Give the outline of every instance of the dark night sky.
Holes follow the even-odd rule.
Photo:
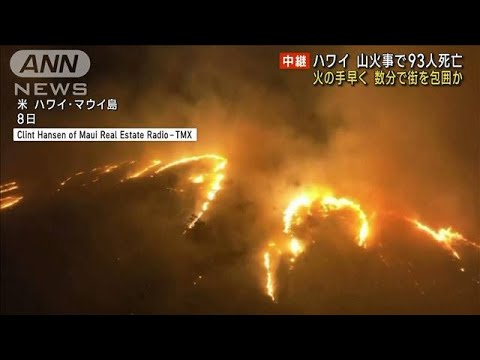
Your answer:
[[[260,252],[270,238],[281,233],[282,212],[291,197],[304,187],[313,184],[329,187],[341,196],[356,198],[368,213],[383,211],[419,218],[434,227],[451,226],[471,240],[480,243],[480,168],[479,47],[330,47],[317,46],[306,49],[295,47],[82,47],[92,61],[90,72],[81,80],[88,83],[89,99],[117,98],[118,112],[75,110],[37,113],[38,127],[198,127],[198,143],[14,143],[11,136],[17,114],[13,83],[26,81],[15,77],[9,69],[10,57],[19,47],[1,47],[1,184],[13,180],[20,182],[25,199],[14,210],[1,213],[2,257],[2,312],[25,313],[480,313],[479,250],[462,249],[464,273],[459,273],[458,266],[444,249],[395,218],[378,216],[374,234],[383,247],[366,252],[357,248],[339,218],[315,225],[309,236],[320,240],[306,252],[293,272],[278,275],[282,301],[275,305],[264,295]],[[284,72],[278,70],[278,52],[288,50],[350,54],[350,69],[358,52],[443,52],[463,54],[464,83],[457,87],[314,87],[312,71]],[[209,152],[222,154],[229,159],[226,183],[211,212],[195,230],[183,237],[182,227],[193,209],[194,195],[181,197],[166,190],[164,184],[175,184],[181,176],[176,171],[155,183],[144,180],[133,186],[118,186],[116,175],[95,191],[73,186],[69,194],[53,195],[60,181],[77,171],[129,160],[171,159]],[[193,287],[191,278],[204,273],[203,283]],[[388,268],[377,256],[381,251],[392,265]]]

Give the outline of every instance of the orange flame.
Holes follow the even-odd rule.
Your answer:
[[[129,176],[128,179],[136,178],[140,177],[147,172],[153,168],[161,164],[161,161],[159,160],[153,160],[151,165],[150,165],[143,169]]]
[[[103,170],[104,175],[106,173],[108,173],[117,168],[118,168],[118,165],[108,165],[104,167],[104,172]]]
[[[19,188],[18,187],[17,185],[13,185],[7,188],[3,189],[2,190],[1,188],[0,193],[3,193],[12,191]]]
[[[0,209],[2,210],[10,207],[16,204],[23,199],[23,196],[9,196],[5,198],[2,198],[0,204]]]
[[[266,270],[267,275],[266,286],[267,295],[275,302],[274,289],[273,277],[271,269],[271,264],[270,253],[265,251],[264,256],[264,266]]]
[[[199,175],[197,176],[193,176],[189,179],[193,182],[191,183],[199,184],[204,182],[204,180],[205,180],[203,175]]]
[[[9,208],[15,205],[23,199],[23,196],[15,195],[10,195],[5,197],[1,196],[0,197],[0,210],[4,209]],[[3,194],[11,192],[15,190],[19,189],[19,187],[16,182],[11,182],[1,185],[0,186],[0,194]]]
[[[366,242],[369,232],[369,225],[366,214],[364,212],[361,208],[359,204],[352,201],[346,198],[336,198],[332,196],[325,196],[321,201],[322,205],[323,205],[326,212],[329,212],[331,210],[339,210],[345,208],[351,209],[355,212],[359,219],[361,224],[358,235],[358,245],[365,248],[366,246]]]
[[[215,199],[217,192],[221,189],[221,185],[223,181],[225,176],[222,171],[225,169],[227,163],[226,159],[218,155],[212,154],[204,154],[206,155],[195,156],[183,158],[172,162],[165,165],[155,171],[156,174],[176,166],[193,162],[204,160],[212,160],[217,162],[217,164],[213,169],[211,176],[213,179],[209,186],[206,194],[206,198],[200,207],[200,210],[193,220],[188,224],[187,228],[192,229],[198,221],[205,213],[209,208],[211,202]]]
[[[411,222],[416,225],[417,229],[421,230],[429,235],[435,240],[440,243],[447,249],[448,249],[455,258],[460,259],[459,253],[455,250],[453,246],[456,241],[463,241],[468,243],[473,246],[480,247],[475,244],[470,242],[466,239],[460,233],[453,231],[451,227],[445,228],[441,228],[437,231],[434,230],[426,225],[422,224],[420,221],[413,219],[407,219]]]
[[[188,229],[193,228],[197,222],[205,213],[209,208],[211,202],[215,199],[217,192],[221,189],[221,185],[225,177],[223,170],[226,168],[227,160],[219,155],[211,154],[207,154],[197,156],[187,157],[171,162],[155,170],[154,175],[173,167],[192,162],[207,160],[214,160],[216,163],[211,173],[205,174],[201,174],[190,180],[195,183],[203,183],[206,178],[212,179],[206,191],[205,199],[197,211],[197,214],[194,218],[188,225]],[[144,175],[150,170],[161,165],[161,160],[153,160],[151,164],[145,168],[129,176],[125,179],[121,179],[120,182],[140,177]],[[89,172],[94,172],[102,170],[101,174],[106,174],[126,163],[131,164],[135,163],[135,161],[128,161],[118,165],[108,165],[94,168]],[[69,181],[76,176],[84,174],[84,171],[79,171],[74,175],[69,177],[61,182],[57,191]],[[97,177],[90,182],[94,183],[99,181],[99,177]],[[82,186],[86,186],[85,182]]]
[[[360,221],[360,226],[357,237],[359,246],[365,248],[367,238],[369,234],[369,224],[366,215],[359,204],[347,198],[337,198],[330,195],[322,195],[319,191],[315,190],[309,192],[305,192],[294,198],[287,206],[283,214],[283,232],[289,236],[289,240],[286,244],[286,251],[291,255],[290,259],[291,265],[290,269],[293,269],[293,264],[300,254],[305,251],[304,241],[293,235],[292,229],[293,225],[299,225],[303,220],[299,215],[300,209],[305,208],[309,210],[315,202],[319,202],[322,207],[322,212],[327,215],[331,212],[342,209],[347,208],[355,212]],[[272,281],[272,267],[270,253],[266,252],[264,255],[264,267],[266,271],[266,292],[274,301],[274,289]]]
[[[358,245],[362,247],[366,247],[366,241],[369,234],[369,223],[366,215],[359,204],[347,198],[338,198],[328,195],[321,196],[317,191],[309,193],[304,193],[292,200],[285,210],[283,219],[284,221],[284,233],[290,234],[293,222],[298,225],[302,220],[297,217],[298,213],[301,208],[310,208],[314,202],[319,201],[322,206],[324,214],[327,214],[333,211],[347,208],[354,211],[360,221],[360,226],[357,237],[358,237]]]

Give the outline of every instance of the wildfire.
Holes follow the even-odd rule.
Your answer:
[[[365,248],[366,246],[366,240],[368,236],[369,232],[369,225],[366,214],[364,212],[361,208],[359,204],[352,201],[346,198],[336,198],[332,196],[327,196],[320,200],[326,212],[333,210],[339,210],[345,208],[351,209],[355,212],[361,223],[360,228],[358,234],[358,245]]]
[[[369,224],[366,215],[359,204],[347,198],[337,198],[330,195],[322,195],[319,191],[315,191],[305,192],[293,199],[288,205],[283,214],[283,232],[289,237],[285,247],[286,252],[290,254],[291,269],[293,269],[293,265],[299,255],[305,251],[305,242],[294,235],[292,227],[300,224],[303,220],[300,214],[300,209],[308,209],[308,215],[312,215],[311,209],[313,205],[317,203],[321,205],[321,215],[329,215],[332,211],[336,211],[347,208],[353,211],[359,219],[360,223],[357,237],[359,246],[365,248],[367,238],[369,234]],[[264,258],[264,265],[266,272],[266,292],[273,300],[275,299],[272,281],[272,275],[270,253],[266,252]]]
[[[450,251],[455,258],[460,259],[458,252],[454,248],[454,244],[459,241],[461,241],[475,247],[480,248],[480,246],[467,240],[463,235],[457,232],[453,231],[451,227],[441,228],[437,231],[436,231],[424,224],[417,220],[413,219],[406,219],[409,221],[414,224],[415,224],[416,228],[430,235],[433,239],[442,244],[443,247]]]
[[[273,277],[271,269],[271,265],[270,254],[269,252],[265,252],[264,255],[264,265],[267,274],[266,289],[268,295],[275,303],[274,288]]]
[[[359,247],[366,248],[370,237],[370,228],[369,219],[360,204],[351,199],[344,197],[336,197],[317,189],[305,191],[288,203],[283,213],[283,240],[268,243],[267,249],[263,251],[263,266],[266,274],[265,285],[265,292],[273,301],[277,303],[276,289],[278,285],[275,276],[275,272],[278,268],[280,256],[285,253],[290,262],[290,269],[292,269],[298,257],[305,252],[308,246],[307,240],[298,236],[296,227],[311,216],[328,216],[335,212],[342,210],[347,210],[353,213],[358,220],[354,221],[356,242]],[[149,165],[120,180],[122,182],[146,176],[154,177],[169,169],[179,166],[199,162],[207,162],[208,170],[193,173],[188,179],[192,184],[202,184],[197,187],[201,193],[201,197],[192,220],[188,224],[186,230],[193,228],[198,221],[210,208],[222,186],[225,179],[226,158],[213,154],[207,154],[196,156],[186,157],[164,164],[159,160],[152,160]],[[404,217],[400,215],[401,221],[406,221],[420,231],[426,234],[451,253],[456,259],[460,259],[456,246],[459,241],[480,249],[480,245],[471,242],[450,227],[440,228],[436,230],[422,223],[418,220]],[[102,177],[126,163],[116,164],[97,167],[89,171],[79,171],[62,181],[57,191],[78,176],[84,181],[82,186],[99,181]],[[14,192],[20,188],[15,181],[0,185],[0,210],[14,206],[24,198]],[[90,175],[94,180],[84,179]],[[459,270],[465,272],[463,267]],[[136,161],[130,161],[130,165]]]
[[[132,161],[128,162],[124,162],[120,164],[107,165],[93,168],[88,172],[93,173],[100,171],[102,172],[99,175],[107,174],[120,167],[121,166],[125,165],[127,163],[132,164],[136,161]],[[77,177],[86,174],[86,171],[78,171],[73,175],[60,182],[60,187],[56,189],[58,190],[56,191],[60,191],[62,187],[64,187],[68,182]],[[98,176],[93,180],[90,182],[94,183],[100,180],[101,179]],[[85,187],[86,185],[85,183],[80,186]]]
[[[16,182],[12,182],[8,183],[5,184],[1,185],[0,184],[0,189],[7,188],[5,187],[15,186],[16,184]]]
[[[108,165],[106,166],[105,167],[103,173],[106,174],[104,173],[108,173],[117,168],[118,168],[118,165]]]
[[[202,160],[206,160],[208,159],[218,161],[219,163],[220,164],[215,167],[214,171],[219,170],[223,167],[224,168],[226,164],[226,159],[220,156],[213,154],[205,154],[205,155],[186,157],[169,163],[163,166],[154,172],[157,174],[172,167]]]
[[[323,195],[318,191],[311,191],[303,193],[292,200],[285,209],[283,216],[283,230],[284,234],[288,235],[288,240],[285,244],[284,248],[290,255],[291,269],[293,269],[293,264],[298,256],[305,251],[305,241],[298,238],[294,233],[294,226],[302,223],[306,215],[302,215],[301,209],[307,209],[307,216],[312,216],[313,210],[317,210],[316,204],[320,205],[320,210],[321,215],[326,216],[332,212],[344,209],[349,209],[355,213],[359,221],[359,227],[357,233],[357,245],[366,249],[368,239],[370,232],[370,225],[366,214],[359,204],[350,199],[343,197],[339,198],[329,195]],[[461,242],[480,249],[480,245],[469,241],[463,235],[449,227],[442,228],[435,230],[415,219],[403,218],[410,223],[415,225],[417,229],[427,234],[453,255],[456,259],[460,259],[460,256],[454,247],[456,243]],[[275,301],[275,290],[273,284],[273,274],[271,253],[268,251],[264,253],[264,267],[266,271],[266,280],[265,289],[268,296]],[[275,243],[270,243],[268,247],[275,247]],[[465,269],[461,266],[460,271],[465,272]]]
[[[197,184],[205,182],[203,181],[205,180],[203,175],[199,175],[197,176],[193,176],[190,178],[191,182]]]
[[[296,258],[303,252],[303,247],[301,242],[296,238],[291,238],[289,245],[289,249],[292,256],[290,259],[290,263],[294,263]]]
[[[159,160],[154,160],[153,159],[152,164],[128,177],[127,179],[137,178],[140,177],[147,172],[153,168],[161,164],[161,161]]]
[[[0,193],[4,193],[12,191],[19,188],[18,187],[16,184],[17,183],[10,183],[14,185],[12,185],[6,184],[10,186],[6,187],[8,186],[2,186],[2,188],[0,188]]]
[[[72,179],[72,176],[69,177],[61,182],[60,185],[60,186],[64,186],[66,183]]]
[[[187,228],[189,229],[193,228],[198,221],[205,213],[209,208],[211,202],[215,199],[217,192],[221,189],[221,185],[225,177],[223,171],[226,167],[227,161],[225,158],[214,154],[208,154],[204,155],[183,158],[165,165],[155,171],[156,174],[176,166],[203,160],[212,160],[216,162],[216,164],[212,172],[208,177],[213,179],[207,188],[206,198],[203,202],[198,213],[188,225]],[[205,175],[200,175],[191,180],[200,180],[204,181]]]
[[[5,198],[2,198],[0,204],[0,209],[2,210],[10,207],[16,204],[23,199],[23,196],[9,196]]]
[[[366,215],[359,204],[347,198],[338,198],[328,195],[322,196],[317,192],[308,193],[302,194],[291,201],[284,212],[284,234],[290,234],[293,222],[297,225],[303,220],[298,217],[298,213],[301,208],[305,208],[309,209],[315,202],[319,202],[322,206],[322,210],[323,214],[328,215],[330,212],[340,210],[346,208],[354,211],[360,221],[360,227],[358,231],[358,245],[362,247],[366,247],[366,242],[369,232],[369,223]]]
[[[198,184],[208,182],[204,199],[199,208],[195,211],[196,215],[186,228],[190,229],[193,228],[197,222],[205,213],[209,208],[211,203],[215,198],[217,193],[222,187],[222,183],[225,177],[224,170],[228,161],[219,155],[211,154],[202,155],[182,158],[159,167],[162,162],[159,160],[152,160],[152,163],[146,167],[132,174],[125,179],[121,179],[120,182],[137,178],[144,176],[151,170],[160,167],[154,171],[155,175],[174,167],[190,163],[207,160],[215,162],[213,170],[205,174],[200,174],[190,178],[191,181]],[[99,182],[101,175],[109,173],[127,163],[132,165],[135,161],[120,163],[119,165],[109,165],[93,168],[90,173],[101,171],[99,175],[92,180],[91,183]],[[85,174],[85,171],[80,171],[60,182],[59,192],[63,186],[77,176]],[[82,186],[86,186],[85,182]]]
[[[0,210],[5,210],[3,209],[9,208],[15,205],[20,202],[23,198],[23,196],[15,195],[9,195],[4,197],[4,195],[0,195]],[[4,194],[13,192],[15,190],[19,189],[19,187],[16,182],[11,182],[1,185],[0,186],[0,194]]]
[[[284,233],[288,234],[291,231],[292,221],[294,217],[297,213],[300,208],[305,207],[310,207],[315,197],[303,194],[292,200],[285,210],[283,219],[284,223]]]

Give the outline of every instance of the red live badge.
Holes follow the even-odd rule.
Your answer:
[[[279,54],[279,69],[284,70],[303,70],[310,69],[310,53],[306,52],[285,52]]]

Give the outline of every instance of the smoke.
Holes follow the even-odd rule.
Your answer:
[[[324,157],[329,180],[378,208],[392,210],[401,210],[432,221],[438,224],[452,222],[463,229],[472,238],[479,239],[479,195],[478,191],[479,177],[479,166],[478,135],[480,131],[477,106],[474,99],[478,90],[478,76],[470,66],[478,59],[478,53],[470,49],[463,52],[465,59],[465,81],[460,88],[423,87],[386,89],[378,88],[335,89],[328,96],[327,104],[332,109],[341,109],[342,117],[349,125],[332,135],[331,143]]]
[[[141,149],[142,157],[149,158],[157,156],[177,157],[195,153],[222,152],[229,160],[229,175],[246,187],[260,189],[251,194],[263,203],[278,199],[276,206],[284,207],[286,195],[312,183],[320,183],[360,200],[373,209],[402,211],[441,224],[454,222],[472,238],[479,238],[479,163],[478,136],[480,132],[478,117],[478,76],[475,65],[478,61],[478,49],[471,47],[379,47],[375,48],[313,47],[305,51],[342,54],[349,53],[349,63],[352,68],[358,52],[430,53],[457,52],[464,56],[464,81],[460,87],[374,87],[371,76],[369,86],[314,87],[311,72],[287,72],[277,70],[277,55],[285,48],[267,47],[169,47],[144,49],[136,58],[135,74],[120,82],[114,76],[107,78],[103,92],[128,94],[120,103],[128,104],[128,125],[163,126],[193,126],[199,129],[199,142],[192,144],[148,144]],[[125,48],[111,50],[110,58],[127,60]],[[134,102],[130,99],[132,92],[125,89],[135,89]]]

